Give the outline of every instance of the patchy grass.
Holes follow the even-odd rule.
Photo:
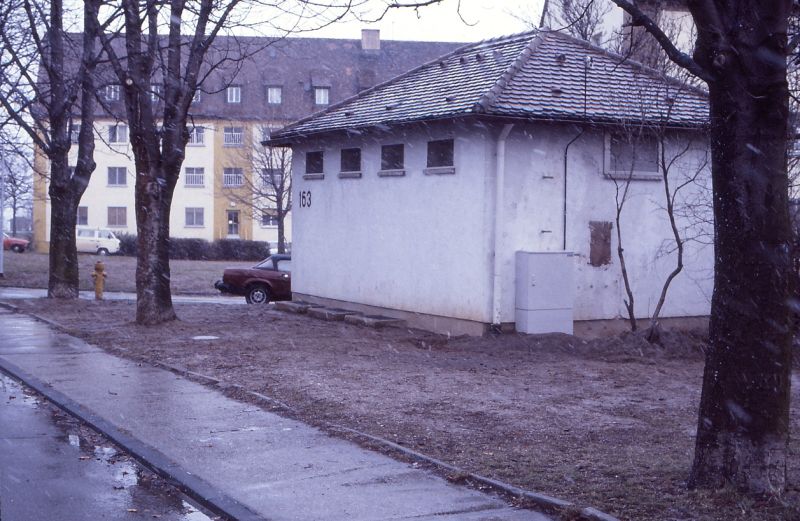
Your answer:
[[[214,282],[221,278],[224,268],[230,266],[251,266],[255,262],[174,260],[170,262],[171,269],[172,291],[176,294],[206,294],[211,295],[220,293],[212,286]],[[79,254],[80,290],[93,290],[93,281],[91,274],[97,261],[101,260],[105,263],[107,272],[106,291],[135,292],[136,258],[115,255],[104,257],[87,254]],[[4,258],[4,278],[0,280],[0,286],[36,288],[46,288],[48,284],[49,255],[30,252],[20,254],[6,251]]]
[[[790,489],[782,500],[745,499],[732,492],[686,491],[685,481],[692,459],[703,365],[701,336],[665,333],[665,348],[654,347],[633,334],[589,341],[563,334],[449,338],[407,329],[376,330],[277,312],[270,306],[240,306],[175,304],[180,320],[152,327],[134,325],[134,303],[81,301],[66,303],[41,299],[14,303],[63,324],[68,331],[119,355],[142,361],[163,361],[271,396],[292,406],[299,418],[314,425],[330,422],[393,441],[472,472],[605,511],[626,521],[800,521],[800,441],[791,440]],[[800,432],[800,415],[794,407],[791,419],[793,432]],[[218,336],[219,340],[200,343],[191,339],[197,334]],[[793,402],[800,400],[800,388],[793,386]]]

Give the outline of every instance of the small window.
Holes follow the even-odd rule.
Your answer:
[[[282,86],[267,86],[267,100],[268,104],[282,104]]]
[[[117,144],[120,143],[128,143],[128,127],[123,124],[117,124],[113,125],[108,125],[108,142]]]
[[[193,145],[203,145],[204,141],[205,129],[202,127],[195,126],[190,128],[189,133],[189,139],[188,144]]]
[[[200,207],[201,208],[191,208],[187,207],[185,210],[185,227],[204,227],[204,209]]]
[[[119,101],[120,97],[120,85],[116,84],[106,85],[104,96],[107,101]]]
[[[361,149],[359,148],[341,149],[341,172],[361,172]]]
[[[269,193],[274,193],[276,189],[280,189],[284,182],[283,175],[283,170],[279,168],[262,168],[261,177],[262,188]]]
[[[108,207],[108,226],[119,227],[127,227],[127,207]]]
[[[277,210],[273,209],[263,209],[261,216],[261,227],[274,227],[278,225]]]
[[[151,84],[150,94],[150,98],[152,102],[157,102],[162,99],[163,95],[162,88],[162,84]]]
[[[83,226],[88,225],[88,206],[79,206],[77,210],[76,225]]]
[[[315,105],[328,105],[330,97],[330,87],[314,87],[315,101]]]
[[[400,144],[396,144],[394,145],[384,145],[381,149],[381,171],[403,170],[404,166],[404,145]]]
[[[436,140],[428,142],[427,153],[427,167],[431,168],[442,167],[454,167],[454,139],[447,139],[445,140]]]
[[[185,167],[185,187],[204,187],[204,168],[200,167]]]
[[[638,133],[634,135],[620,134],[606,134],[605,177],[624,180],[631,179],[657,180],[661,178],[658,161],[659,151],[658,141],[651,135],[642,135]]]
[[[324,155],[322,151],[314,151],[312,152],[307,152],[306,155],[305,174],[322,174],[324,171]]]
[[[126,167],[108,167],[108,186],[127,186],[127,171]]]
[[[241,85],[230,85],[226,90],[226,99],[227,103],[241,103]]]
[[[243,144],[243,127],[224,127],[224,144],[229,145],[238,146]]]
[[[239,236],[239,211],[226,210],[228,227],[228,236]]]
[[[81,128],[81,124],[73,124],[71,130],[70,135],[71,143],[76,145],[79,141],[79,136]]]
[[[244,176],[242,168],[224,168],[223,173],[223,187],[239,187],[243,186],[244,182]]]

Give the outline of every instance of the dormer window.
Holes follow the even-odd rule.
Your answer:
[[[226,88],[226,99],[227,103],[235,104],[241,103],[241,85],[232,85]]]
[[[275,105],[282,104],[282,86],[267,86],[267,100],[268,104]]]
[[[315,101],[315,105],[328,105],[330,102],[330,87],[314,87]]]
[[[119,101],[120,97],[120,85],[116,84],[112,84],[105,87],[105,99],[108,101]]]

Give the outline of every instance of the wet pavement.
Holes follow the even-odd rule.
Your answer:
[[[221,295],[172,295],[172,301],[178,303],[203,303],[226,304],[247,304],[243,296]],[[38,288],[25,288],[0,286],[0,299],[14,300],[15,299],[22,299],[43,298],[47,296],[47,290]],[[128,292],[106,292],[103,297],[107,300],[136,300],[136,294]],[[80,299],[93,300],[95,296],[93,291],[80,291]]]
[[[208,521],[212,519],[184,500],[182,496],[117,450],[103,438],[43,400],[37,395],[5,375],[0,374],[0,519],[6,521],[57,520],[61,521],[158,519],[166,521]]]
[[[149,465],[172,474],[172,479],[198,489],[201,496],[215,496],[218,504],[240,510],[242,518],[280,520],[364,521],[414,518],[419,521],[549,521],[548,517],[534,511],[515,509],[499,498],[466,487],[455,485],[429,472],[328,435],[316,428],[225,397],[217,389],[192,382],[165,370],[116,357],[78,339],[57,332],[25,315],[15,314],[0,308],[0,368],[18,375],[59,403],[64,402],[133,454],[152,460]]]

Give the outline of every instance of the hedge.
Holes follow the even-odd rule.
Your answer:
[[[170,258],[178,260],[218,260],[255,261],[263,259],[271,253],[268,242],[233,239],[220,239],[210,242],[202,239],[186,238],[171,238],[169,244]],[[120,255],[135,256],[137,252],[137,236],[130,234],[120,233],[116,235],[120,240]]]

